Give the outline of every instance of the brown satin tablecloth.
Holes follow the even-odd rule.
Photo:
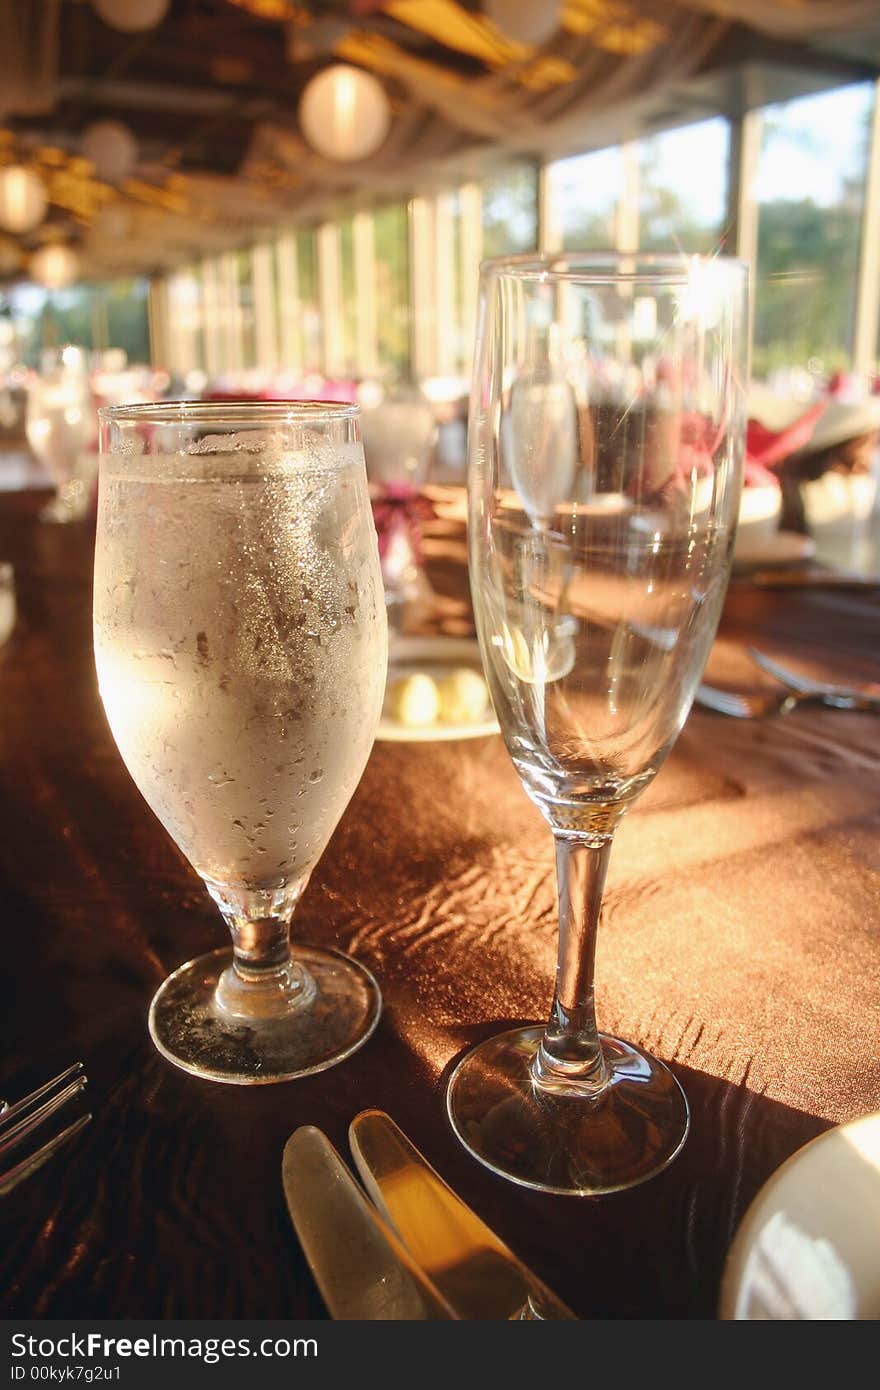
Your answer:
[[[0,558],[15,562],[20,624],[0,654],[0,903],[3,915],[3,1052],[0,1095],[17,1096],[79,1057],[87,1066],[93,1124],[56,1159],[0,1204],[0,1289],[11,1317],[323,1317],[323,1310],[286,1215],[279,1178],[282,1144],[298,1124],[321,1125],[344,1154],[348,1121],[367,1104],[388,1110],[452,1184],[583,1317],[712,1317],[726,1251],[750,1198],[787,1155],[828,1126],[880,1107],[880,719],[825,710],[750,725],[694,709],[667,764],[621,829],[612,862],[597,956],[600,1024],[648,1046],[673,1066],[690,1099],[693,1128],[683,1153],[667,1172],[639,1189],[599,1201],[531,1195],[486,1172],[457,1145],[444,1116],[444,1075],[466,1045],[515,1021],[544,1017],[552,990],[556,938],[552,837],[521,788],[499,737],[468,742],[376,745],[362,782],[296,914],[299,934],[355,953],[379,975],[386,1004],[377,1035],[345,1065],[311,1079],[265,1088],[224,1087],[196,1080],[162,1061],[147,1038],[146,1013],[153,990],[179,962],[224,942],[225,929],[201,885],[138,795],[113,745],[98,699],[91,658],[90,589],[93,538],[89,525],[39,525],[36,493],[0,498]],[[763,683],[743,653],[748,642],[853,676],[880,679],[878,594],[759,592],[734,583],[708,676],[743,688]],[[462,527],[439,522],[426,548],[447,631],[467,629]]]

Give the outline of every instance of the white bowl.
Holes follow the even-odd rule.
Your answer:
[[[734,552],[735,556],[767,545],[778,530],[782,506],[782,490],[776,485],[769,484],[760,486],[744,487],[741,498],[737,531]]]
[[[803,482],[800,487],[807,527],[815,542],[817,558],[827,563],[859,567],[861,550],[868,536],[870,519],[877,499],[877,478],[871,473],[843,473],[829,470],[814,481]]]
[[[793,1155],[765,1184],[747,1211],[729,1253],[721,1288],[719,1315],[732,1320],[858,1320],[880,1318],[880,1260],[877,1253],[880,1228],[880,1115],[879,1111],[825,1132]]]

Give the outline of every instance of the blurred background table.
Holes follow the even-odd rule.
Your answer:
[[[93,1122],[81,1138],[0,1206],[0,1278],[8,1315],[23,1317],[323,1317],[323,1310],[286,1215],[279,1177],[282,1144],[298,1124],[319,1124],[345,1154],[348,1121],[366,1104],[387,1109],[465,1199],[584,1317],[712,1317],[726,1251],[746,1205],[787,1155],[828,1126],[880,1107],[880,875],[880,743],[876,719],[831,710],[802,712],[772,723],[740,723],[694,709],[666,766],[621,830],[612,863],[599,948],[599,1015],[603,1026],[646,1045],[671,1064],[691,1100],[692,1130],[680,1160],[649,1185],[600,1202],[547,1197],[517,1189],[483,1170],[460,1149],[444,1119],[444,1077],[464,1047],[510,1022],[544,1017],[552,989],[556,938],[552,838],[522,789],[500,740],[376,745],[362,782],[307,890],[296,919],[300,936],[351,950],[379,975],[386,1006],[377,1034],[360,1053],[332,1072],[273,1088],[222,1088],[175,1071],[151,1047],[146,1012],[156,985],[180,962],[223,942],[226,932],[206,893],[136,792],[106,728],[93,673],[90,624],[93,533],[87,522],[52,528],[35,521],[44,493],[0,495],[0,557],[15,564],[19,624],[0,654],[0,838],[5,968],[1,1094],[15,1097],[79,1057],[86,1063]],[[760,684],[743,650],[750,643],[855,677],[880,679],[880,592],[760,592],[742,580],[733,584],[708,675],[719,684]],[[426,563],[449,631],[468,626],[462,523],[439,519],[426,536]]]

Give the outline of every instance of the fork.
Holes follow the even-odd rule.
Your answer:
[[[790,690],[800,693],[817,694],[834,701],[853,698],[866,700],[880,709],[880,685],[872,684],[856,687],[817,681],[804,677],[753,647],[748,647],[748,656],[758,667],[778,680]]]
[[[854,695],[839,696],[816,691],[799,692],[791,690],[776,692],[767,691],[744,694],[721,690],[702,683],[698,688],[695,697],[696,702],[716,712],[736,718],[749,719],[785,715],[797,708],[808,707],[832,707],[840,709],[879,712],[877,703],[873,700]]]
[[[58,1149],[82,1130],[91,1120],[91,1114],[85,1114],[12,1166],[6,1166],[9,1156],[75,1096],[80,1095],[87,1083],[82,1062],[77,1062],[14,1104],[0,1103],[0,1196],[5,1195],[52,1157]]]

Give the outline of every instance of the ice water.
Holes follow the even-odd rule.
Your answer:
[[[156,815],[208,884],[268,891],[309,875],[362,775],[371,747],[383,697],[387,656],[385,608],[361,447],[351,444],[309,454],[256,458],[244,452],[108,458],[102,461],[94,599],[95,652],[100,691],[112,732],[131,776]]]

